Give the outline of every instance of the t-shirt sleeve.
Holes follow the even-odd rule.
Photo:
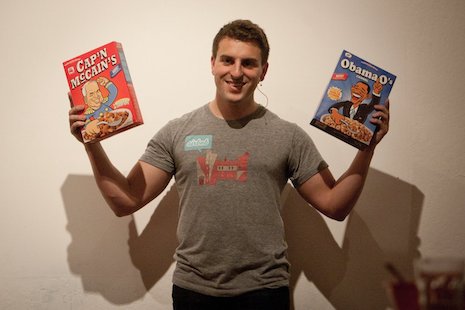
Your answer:
[[[294,186],[294,187],[298,187],[318,172],[328,167],[328,165],[324,160],[309,135],[302,129],[296,125],[295,128],[289,160],[289,178]]]
[[[175,164],[173,152],[173,134],[171,128],[171,121],[161,129],[155,135],[148,143],[145,151],[140,158],[141,161],[148,163],[165,171],[174,175],[175,171]]]

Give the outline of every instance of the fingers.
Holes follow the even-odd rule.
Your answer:
[[[71,106],[70,110],[69,111],[69,115],[75,115],[80,114],[84,111],[85,107],[85,105],[78,105],[74,106]]]
[[[376,111],[373,113],[372,117],[372,121],[377,124],[381,124],[381,122],[377,122],[376,120],[380,120],[388,124],[390,116],[389,109],[389,100],[388,102],[387,100],[385,105],[375,105],[374,107]]]
[[[83,113],[85,106],[83,105],[80,105],[76,106],[72,106],[69,111],[69,116],[70,132],[81,142],[82,142],[82,138],[81,131],[82,127],[85,126],[86,122],[86,117]],[[70,96],[69,95],[71,106],[72,104],[72,100]]]
[[[97,83],[103,86],[104,86],[110,81],[106,78],[104,77],[101,77],[97,78]]]
[[[383,87],[383,86],[379,80],[380,79],[377,79],[374,84],[373,87],[374,91],[379,94]]]
[[[73,114],[70,113],[69,117],[69,121],[71,132],[73,132],[73,133],[77,131],[77,129],[83,127],[85,124],[86,119],[85,115],[81,115]]]
[[[82,114],[83,110],[84,112],[85,106],[76,106],[72,107],[69,111],[69,119],[70,125],[74,125],[77,122],[79,126],[83,126],[86,119],[86,116]]]
[[[333,108],[332,108],[330,112],[330,116],[337,125],[339,125],[341,124],[341,120],[345,117],[343,115],[339,113],[337,109]]]

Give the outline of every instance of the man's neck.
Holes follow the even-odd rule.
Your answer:
[[[236,102],[238,103],[230,102],[222,102],[216,99],[210,102],[209,107],[211,111],[216,117],[227,120],[238,120],[243,118],[255,112],[259,106],[256,102],[252,100],[248,102]]]
[[[360,104],[360,102],[354,103],[356,102],[352,102],[352,105],[355,109],[356,107],[357,109]]]

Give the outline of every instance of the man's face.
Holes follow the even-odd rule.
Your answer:
[[[217,90],[216,95],[216,99],[224,103],[248,103],[253,102],[253,94],[257,85],[265,76],[268,64],[263,65],[261,59],[261,52],[259,47],[254,44],[240,41],[225,37],[219,43],[216,58],[212,57],[211,64]]]
[[[97,82],[93,81],[88,83],[85,86],[86,90],[86,94],[85,101],[88,106],[95,110],[99,109],[103,101],[103,97],[100,90],[98,85]]]
[[[359,82],[352,86],[351,91],[351,101],[352,103],[357,105],[361,104],[364,100],[368,98],[368,86],[363,83]]]

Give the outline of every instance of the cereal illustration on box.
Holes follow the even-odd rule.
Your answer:
[[[142,124],[143,120],[140,111],[121,44],[116,42],[112,42],[63,63],[69,86],[72,99],[74,105],[85,105],[84,115],[86,116],[86,125],[81,129],[84,143],[99,141],[120,132]]]
[[[384,104],[390,93],[395,81],[396,76],[344,50],[341,56],[315,115],[311,122],[312,125],[360,149],[362,149],[369,145],[376,131],[376,126],[370,122],[371,114],[375,111],[374,106],[378,104]]]

